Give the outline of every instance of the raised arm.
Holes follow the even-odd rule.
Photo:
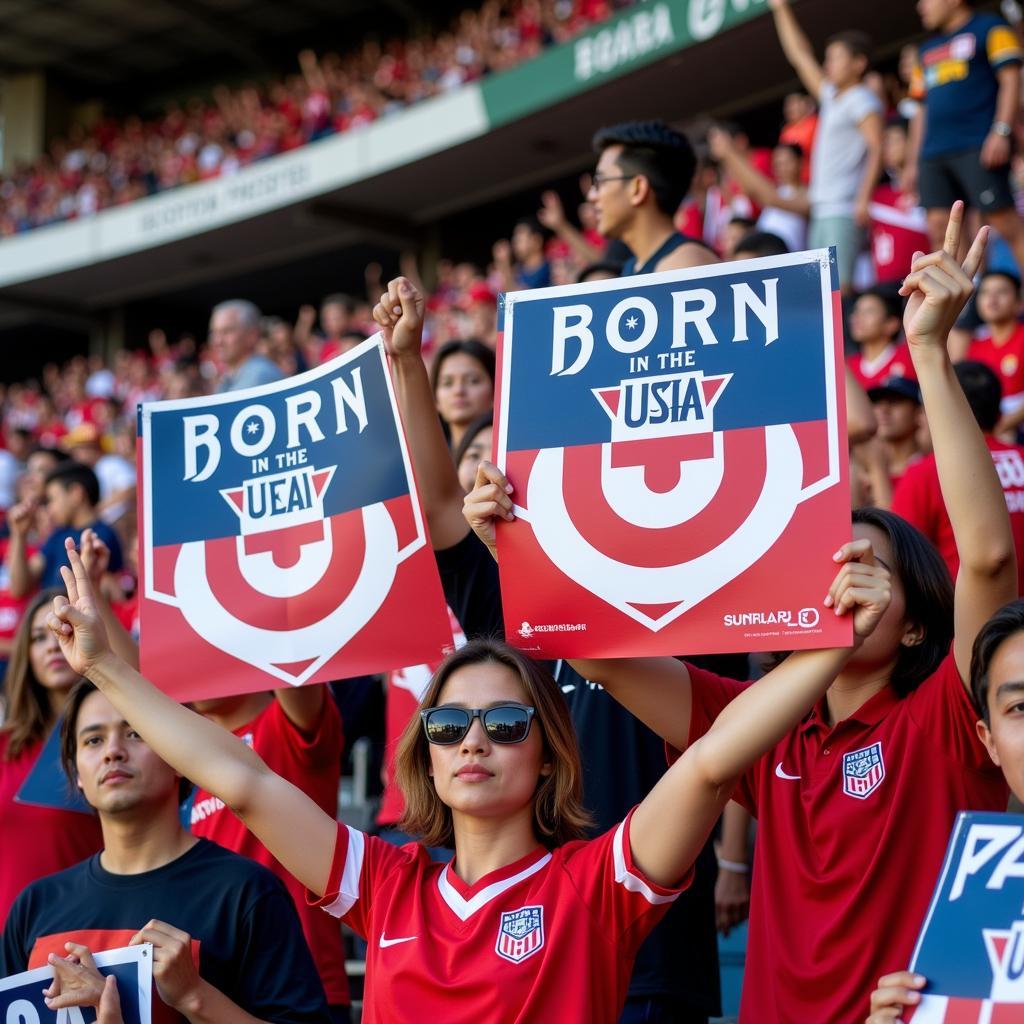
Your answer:
[[[867,154],[864,169],[856,198],[855,217],[860,227],[867,227],[870,222],[869,208],[872,195],[878,184],[882,168],[882,149],[883,127],[881,113],[873,112],[866,115],[861,121],[858,126],[865,143]]]
[[[408,278],[400,277],[391,282],[372,312],[380,328],[390,359],[392,375],[421,499],[434,550],[451,548],[466,536],[468,528],[462,513],[464,495],[440,422],[421,352],[424,300]]]
[[[877,421],[872,404],[867,394],[847,365],[844,369],[845,375],[846,414],[847,421],[848,442],[851,446],[868,440],[874,436],[877,430]]]
[[[784,209],[806,217],[810,215],[810,203],[805,190],[796,195],[784,198],[779,192],[775,183],[768,177],[755,168],[736,147],[728,133],[716,127],[708,132],[708,142],[711,155],[723,165],[730,176],[738,182],[744,193],[761,206]]]
[[[824,71],[815,56],[813,48],[808,38],[800,26],[787,0],[769,0],[777,33],[785,56],[800,78],[804,86],[815,100],[819,99],[822,86],[825,80]]]
[[[983,257],[988,230],[982,227],[962,266],[955,258],[960,242],[963,206],[959,200],[952,208],[942,250],[926,255],[918,254],[900,292],[909,298],[904,317],[904,326],[930,427],[941,493],[951,523],[961,564],[955,587],[955,629],[954,652],[962,680],[968,686],[971,649],[977,632],[994,612],[1017,595],[1016,559],[1006,503],[991,456],[956,378],[945,346],[948,333],[973,290],[972,280]]]
[[[6,564],[10,581],[9,586],[12,596],[16,598],[26,597],[36,588],[42,572],[42,556],[38,552],[29,559],[27,552],[27,538],[35,513],[35,506],[30,502],[22,502],[10,508],[6,520],[10,531],[10,538],[6,558]]]
[[[826,691],[853,652],[873,630],[891,600],[889,571],[875,563],[869,540],[863,539],[846,544],[837,556],[844,562],[831,588],[827,602],[837,615],[853,614],[854,648],[802,651],[790,655],[778,667],[735,697],[720,713],[709,731],[683,753],[638,807],[630,825],[631,848],[637,864],[652,881],[665,886],[677,885],[695,859],[741,775],[791,730]]]
[[[336,822],[299,789],[270,771],[258,755],[227,731],[178,704],[113,653],[96,604],[92,586],[79,555],[69,539],[67,547],[71,568],[61,568],[69,598],[57,597],[48,624],[58,638],[65,657],[75,670],[90,679],[143,737],[149,746],[177,771],[222,800],[296,878],[321,895],[327,883],[336,836]]]

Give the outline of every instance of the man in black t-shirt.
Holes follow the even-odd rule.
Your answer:
[[[183,830],[179,816],[180,798],[189,785],[161,760],[92,684],[83,681],[69,697],[62,736],[62,755],[67,772],[99,815],[105,849],[85,862],[32,883],[14,902],[0,942],[0,977],[46,965],[49,954],[66,957],[74,944],[96,951],[145,942],[153,943],[153,1024],[234,1024],[256,1020],[285,1024],[329,1024],[326,999],[291,899],[281,882],[267,869]]]

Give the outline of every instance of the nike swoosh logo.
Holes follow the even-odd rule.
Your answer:
[[[781,760],[776,766],[775,770],[775,774],[778,778],[791,781],[796,781],[801,779],[801,776],[788,774],[783,768]]]
[[[380,938],[380,947],[383,948],[415,940],[417,936],[404,937],[389,939],[385,938],[383,932]]]

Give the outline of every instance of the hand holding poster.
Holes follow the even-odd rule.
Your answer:
[[[424,524],[381,341],[377,335],[350,352],[310,372],[263,387],[205,398],[146,404],[140,411],[142,598],[141,605],[142,669],[152,680],[181,701],[332,680],[440,658],[452,643],[440,582]]]
[[[95,1010],[87,1007],[52,1010],[47,1007],[42,994],[54,978],[54,968],[45,966],[0,980],[0,1020],[8,1024],[92,1024],[97,1018]],[[117,991],[123,1024],[151,1024],[152,962],[152,945],[147,944],[93,953],[93,961],[103,976],[113,974],[117,980]]]
[[[1024,1020],[1024,815],[971,812],[960,814],[952,832],[943,867],[909,969],[927,978],[927,987],[912,1017],[914,1024],[1005,1024]]]
[[[517,521],[497,524],[506,636],[522,649],[543,657],[605,657],[848,646],[852,638],[850,622],[827,611],[822,603],[836,572],[832,555],[850,536],[839,296],[832,251],[819,251],[507,295],[500,355],[497,459],[514,488]]]

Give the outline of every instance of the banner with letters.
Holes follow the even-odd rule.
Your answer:
[[[376,335],[348,353],[316,369],[267,386],[205,398],[145,404],[140,409],[141,658],[143,672],[180,701],[334,680],[437,659],[449,650],[453,641],[380,337]]]
[[[496,458],[513,486],[516,520],[497,524],[506,636],[525,651],[544,657],[609,657],[798,649],[850,645],[853,627],[822,604],[837,569],[831,555],[851,536],[840,306],[834,250],[816,251],[580,285],[511,293],[504,297],[504,326],[500,342]]]
[[[953,829],[940,875],[909,968],[928,979],[921,1002],[911,1016],[914,1024],[1018,1024],[1024,1016],[1024,815],[966,812],[959,815]]]
[[[0,1020],[8,1024],[91,1024],[97,1020],[95,1011],[88,1008],[70,1008],[58,1011],[47,1008],[42,992],[50,984],[54,973],[51,967],[45,966],[0,980]],[[136,946],[93,953],[93,959],[101,974],[116,975],[121,1012],[124,1024],[151,1024],[152,947],[149,943]]]

